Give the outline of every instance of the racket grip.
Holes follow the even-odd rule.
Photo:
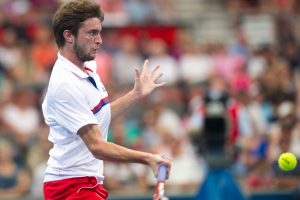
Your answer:
[[[166,180],[167,176],[167,166],[162,164],[161,165],[160,164],[158,168],[157,181],[160,182],[164,182]]]

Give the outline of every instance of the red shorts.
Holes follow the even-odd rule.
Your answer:
[[[108,193],[106,189],[100,184],[98,184],[96,178],[94,177],[80,177],[78,178],[70,178],[61,180],[45,182],[43,190],[44,190],[44,196],[45,200],[82,200],[86,199],[91,200],[104,200],[108,197]]]

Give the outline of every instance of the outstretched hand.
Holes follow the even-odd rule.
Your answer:
[[[151,93],[155,88],[162,86],[166,83],[165,82],[157,83],[157,80],[164,74],[160,73],[157,76],[155,73],[159,68],[161,66],[157,65],[152,69],[149,72],[149,61],[147,60],[145,60],[143,67],[142,72],[137,68],[135,68],[135,73],[136,71],[135,78],[135,82],[133,90],[135,94],[136,94],[140,97],[144,97]]]

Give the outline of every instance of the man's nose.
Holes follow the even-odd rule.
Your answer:
[[[95,38],[95,43],[99,45],[102,44],[102,38],[100,34],[98,34]]]

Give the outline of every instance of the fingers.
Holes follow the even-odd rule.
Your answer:
[[[138,78],[140,75],[140,71],[136,66],[135,71],[135,78]]]
[[[161,159],[160,164],[162,164],[166,166],[167,168],[166,180],[167,179],[168,179],[170,175],[171,167],[171,158],[170,158],[165,155],[163,155],[161,156],[162,160]]]
[[[151,70],[149,75],[151,76],[149,77],[152,77],[160,66],[161,65],[157,65]]]
[[[153,82],[154,82],[156,87],[160,87],[166,84],[166,82],[156,83],[159,78],[163,76],[163,73],[160,73],[160,74],[153,78]]]
[[[162,78],[163,73],[160,73],[160,74],[154,77],[153,80],[155,83],[161,76]]]
[[[146,74],[145,73],[147,72],[149,64],[149,61],[146,59],[144,63],[142,73]]]
[[[159,83],[155,84],[156,87],[160,87],[165,85],[167,83],[165,82],[161,82],[163,83]]]
[[[145,60],[142,71],[142,74],[146,75],[148,71],[149,65],[149,61],[147,60]],[[160,67],[159,63],[158,66],[157,64],[154,68],[153,67],[149,73],[148,72],[149,77],[152,77],[155,73]],[[160,77],[154,79],[156,82],[156,80]],[[158,75],[160,76],[163,74]]]
[[[149,67],[149,63],[148,59],[146,59],[143,66],[142,71],[142,72],[137,68],[135,68],[135,72],[136,72],[135,78],[137,79],[141,77],[145,77],[152,82],[155,86],[156,87],[160,87],[166,84],[164,83],[166,82],[159,83],[155,83],[159,80],[158,79],[162,77],[163,73],[161,73],[158,75],[154,75],[160,67],[160,65],[156,65],[154,68],[153,67],[149,73],[148,71]]]

